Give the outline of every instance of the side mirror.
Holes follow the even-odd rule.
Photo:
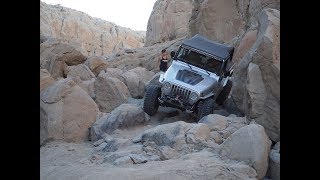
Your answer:
[[[171,51],[170,55],[172,59],[175,55],[177,53],[175,51]]]

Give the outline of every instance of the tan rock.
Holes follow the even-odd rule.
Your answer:
[[[224,141],[223,140],[220,134],[216,131],[212,131],[211,133],[210,131],[210,138],[211,138],[216,142],[214,143],[220,144]]]
[[[260,24],[258,31],[258,36],[256,41],[252,47],[240,61],[235,70],[234,77],[234,84],[231,95],[238,108],[242,110],[249,119],[254,119],[257,123],[263,125],[268,135],[273,141],[279,141],[280,137],[280,11],[273,9],[265,9],[260,15],[258,20]]]
[[[95,77],[95,76],[86,65],[82,64],[78,64],[80,65],[72,66],[68,66],[65,71],[66,76],[69,77],[75,77],[79,76],[82,81],[90,80]]]
[[[95,121],[97,115],[99,111],[98,107],[85,91],[81,89],[78,85],[69,78],[60,80],[41,92],[40,97],[40,145],[47,141],[57,139],[64,140],[68,142],[77,142],[84,141],[88,140],[89,136],[89,128]]]
[[[210,39],[222,42],[227,42],[239,34],[242,29],[244,29],[245,23],[241,18],[241,16],[238,11],[237,6],[237,1],[223,0],[206,0],[201,3],[199,10],[199,13],[196,20],[196,26],[198,30],[198,33],[208,37]]]
[[[73,47],[66,44],[62,43],[59,41],[47,41],[41,44],[40,45],[40,67],[48,70],[48,71],[54,79],[64,78],[64,73],[66,69],[67,65],[74,65],[79,64],[85,61],[86,57],[83,55]]]
[[[101,70],[103,70],[107,68],[107,61],[101,57],[95,56],[88,58],[85,63],[95,75],[96,76],[98,76]]]
[[[45,89],[51,85],[55,82],[53,78],[51,76],[49,72],[45,69],[40,69],[40,92]]]
[[[252,46],[256,40],[257,38],[257,30],[252,30],[248,32],[247,32],[241,40],[238,46],[236,47],[233,58],[233,61],[236,62],[240,61],[240,60],[245,54]]]
[[[186,139],[187,143],[202,143],[209,139],[210,135],[210,129],[207,125],[202,123],[199,123],[195,125],[188,131],[187,131],[186,135]]]
[[[95,100],[96,96],[95,97],[94,86],[94,81],[97,79],[93,78],[90,80],[83,81],[79,84],[78,84],[83,90],[87,92],[90,97],[94,100]]]
[[[128,88],[132,97],[135,98],[143,98],[145,91],[145,85],[150,79],[154,74],[153,72],[149,71],[146,69],[141,67],[137,67],[137,68],[132,69],[124,73],[122,76],[124,79],[124,81]]]
[[[193,5],[191,1],[179,0],[170,0],[166,1],[157,1],[154,6],[153,10],[149,18],[148,23],[146,37],[146,41],[145,45],[148,46],[158,43],[167,41],[187,36],[189,32],[188,24],[190,18],[192,14]]]
[[[199,123],[203,123],[207,125],[208,125],[209,128],[214,131],[218,130],[220,131],[226,128],[228,125],[227,117],[216,114],[210,114],[204,117],[200,120],[199,119]]]
[[[247,164],[253,167],[256,171],[259,179],[263,178],[266,174],[268,167],[268,160],[271,144],[270,140],[266,134],[264,129],[261,125],[255,124],[251,124],[239,129],[221,144],[221,148],[219,152],[222,157],[240,161],[244,161]]]
[[[119,105],[127,102],[129,97],[130,97],[130,93],[126,85],[118,79],[116,78],[110,77],[105,73],[100,73],[94,83],[94,91],[96,96],[95,100],[99,107],[100,111],[105,112],[110,112]]]
[[[84,55],[89,56],[97,55],[98,56],[102,56],[123,49],[142,47],[144,42],[145,32],[141,31],[134,31],[130,29],[118,26],[114,24],[98,18],[94,18],[84,13],[58,5],[49,5],[40,1],[40,34],[44,36],[60,39],[65,42],[79,48]]]

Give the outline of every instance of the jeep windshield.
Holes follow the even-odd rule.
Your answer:
[[[206,70],[214,73],[218,75],[220,74],[220,70],[221,68],[222,62],[209,55],[201,54],[191,49],[188,49],[184,47],[180,47],[180,48],[177,55],[177,59],[179,60],[195,66]]]

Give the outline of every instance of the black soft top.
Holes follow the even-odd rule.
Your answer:
[[[192,48],[197,49],[201,51],[203,51],[216,57],[221,60],[227,60],[230,56],[232,60],[232,58],[234,50],[234,47],[232,47],[222,44],[216,42],[208,39],[202,35],[196,34],[196,35],[189,39],[185,40],[182,42],[182,46],[188,46]]]

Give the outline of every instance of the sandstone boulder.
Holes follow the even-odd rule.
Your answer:
[[[187,147],[185,136],[186,133],[192,126],[193,125],[182,121],[177,121],[177,122],[160,125],[157,126],[148,130],[144,131],[141,137],[141,142],[143,143],[148,141],[152,141],[153,142],[158,146],[168,146],[175,149],[175,150],[179,151],[186,147]]]
[[[149,120],[147,116],[145,114],[141,107],[131,104],[122,104],[119,106],[110,113],[102,117],[94,123],[91,129],[91,141],[95,141],[103,137],[105,133],[110,134],[116,130],[117,129],[121,129],[133,127],[137,125],[142,124]]]
[[[239,63],[235,70],[234,77],[234,85],[231,94],[231,96],[237,106],[249,119],[253,119],[264,127],[269,137],[274,141],[279,141],[280,137],[280,12],[277,10],[268,8],[263,10],[260,15],[258,20],[259,24],[257,39],[250,50],[246,53]]]
[[[237,131],[231,135],[221,144],[221,148],[219,152],[222,157],[246,162],[246,163],[254,168],[257,172],[259,179],[263,178],[266,174],[268,166],[268,158],[270,150],[271,144],[270,140],[266,134],[263,126],[256,124],[251,124],[241,128]]]
[[[52,86],[51,86],[41,92],[40,97],[40,145],[49,140],[58,139],[64,140],[68,142],[77,142],[84,141],[89,139],[89,129],[95,120],[99,110],[97,106],[94,101],[90,98],[88,94],[78,86],[69,78],[55,82]]]
[[[90,97],[94,100],[96,99],[95,93],[94,90],[94,83],[96,79],[94,78],[93,78],[90,80],[82,81],[78,84],[83,90],[87,92]]]
[[[101,57],[95,56],[91,56],[93,57],[88,58],[85,63],[95,75],[96,76],[98,76],[101,70],[103,70],[107,68],[107,61]]]
[[[208,125],[209,128],[214,131],[218,130],[219,131],[224,130],[228,125],[227,117],[216,114],[210,114],[206,116],[199,120],[199,123],[203,123],[207,125]]]
[[[90,80],[95,77],[95,76],[86,65],[82,64],[78,64],[80,65],[70,66],[68,66],[65,71],[66,76],[69,77],[75,77],[79,76],[82,81]]]
[[[186,136],[186,142],[189,143],[194,143],[194,144],[203,142],[209,139],[210,135],[210,129],[206,124],[200,123],[195,125],[191,128],[191,129],[187,131]]]
[[[233,57],[233,61],[235,62],[239,62],[240,58],[241,60],[245,54],[252,46],[256,40],[257,38],[257,30],[251,30],[247,32],[241,40],[238,46],[236,47],[235,52]]]
[[[129,90],[132,97],[135,98],[143,98],[145,91],[145,86],[146,82],[155,74],[153,72],[149,71],[146,69],[141,67],[137,67],[137,68],[132,69],[124,73],[122,76],[124,79],[125,83],[127,86]]]
[[[53,78],[51,76],[49,72],[45,69],[40,69],[40,92],[50,86],[55,82]]]
[[[40,45],[40,67],[43,68],[47,69],[54,79],[61,78],[62,78],[67,65],[71,66],[72,65],[76,65],[84,62],[86,58],[86,57],[73,47],[69,45],[62,43],[59,41],[47,41],[41,44]]]
[[[99,107],[100,111],[105,112],[110,112],[119,105],[127,102],[129,97],[130,97],[130,93],[126,85],[118,79],[116,78],[110,77],[105,73],[100,73],[94,83],[94,91],[96,96],[95,100]]]
[[[195,20],[195,23],[193,32],[199,33],[209,38],[210,39],[215,40],[221,42],[227,42],[231,40],[236,36],[244,29],[245,25],[245,21],[241,18],[241,14],[239,13],[237,1],[212,0],[201,1],[197,13]]]
[[[103,71],[99,72],[103,74],[104,73],[108,74],[107,75],[107,76],[119,79],[121,81],[124,83],[125,83],[125,81],[122,75],[123,75],[124,71],[118,68],[106,68],[105,71]]]
[[[155,44],[187,36],[189,32],[188,26],[189,20],[192,14],[193,4],[191,1],[180,0],[170,1],[157,1],[154,6],[148,21],[145,46],[149,46]]]

